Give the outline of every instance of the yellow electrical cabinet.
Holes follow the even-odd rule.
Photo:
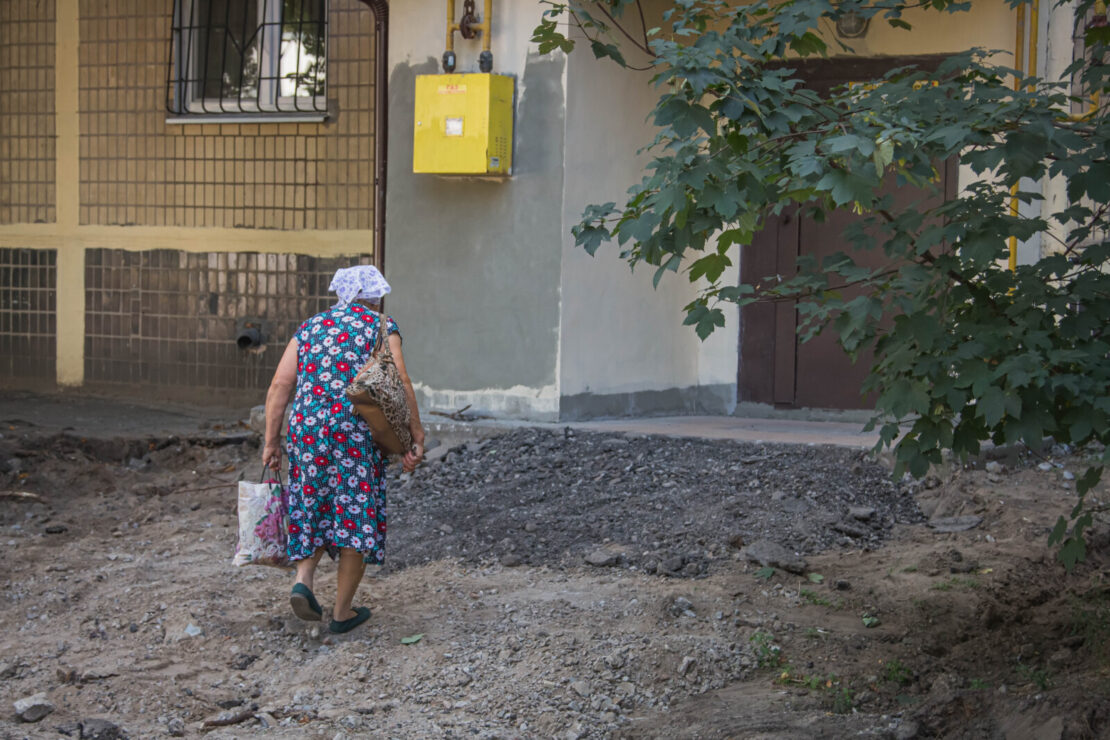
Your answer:
[[[416,77],[415,100],[413,171],[418,173],[510,176],[512,163],[514,79],[510,76],[481,73],[422,75]]]

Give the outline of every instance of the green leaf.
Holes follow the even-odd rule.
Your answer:
[[[864,614],[861,621],[866,628],[873,628],[879,626],[881,623],[880,619],[874,616],[868,614]]]
[[[755,576],[763,580],[769,580],[774,576],[776,572],[774,568],[769,566],[766,566],[755,572]]]
[[[400,643],[407,645],[414,644],[422,640],[424,636],[423,632],[409,636],[400,638]]]
[[[586,250],[591,256],[595,255],[597,251],[603,242],[610,240],[611,235],[607,228],[583,225],[578,227],[572,232],[576,240],[576,245],[580,246]]]
[[[1006,399],[1001,390],[995,386],[989,386],[983,393],[976,403],[977,412],[984,420],[988,428],[993,428],[999,423],[1005,414]]]
[[[1100,481],[1103,470],[1102,466],[1092,466],[1086,470],[1082,476],[1076,482],[1076,492],[1081,497],[1085,496]]]
[[[1068,521],[1062,516],[1060,516],[1048,539],[1048,545],[1053,546],[1063,541],[1068,529]]]
[[[1067,572],[1071,573],[1077,564],[1085,560],[1086,552],[1086,541],[1081,537],[1075,537],[1073,536],[1064,541],[1058,554],[1058,558],[1064,566]]]
[[[715,308],[707,311],[699,317],[695,330],[700,339],[703,341],[709,337],[715,329],[725,326],[725,318],[723,312],[719,309]]]
[[[623,67],[627,65],[622,55],[617,47],[613,44],[606,44],[594,39],[591,43],[591,48],[594,54],[595,58],[601,59],[607,57],[612,59],[618,64]]]
[[[700,258],[691,264],[689,271],[689,278],[692,283],[703,277],[712,282],[716,282],[727,268],[733,264],[728,257],[718,254],[711,254]]]
[[[807,577],[810,582],[818,584],[822,583],[824,580],[824,576],[820,574],[816,573],[809,573]]]

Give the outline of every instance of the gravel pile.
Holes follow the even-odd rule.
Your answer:
[[[923,521],[908,487],[893,483],[888,472],[861,452],[836,448],[759,444],[524,429],[455,448],[413,476],[391,482],[391,535],[387,565],[393,570],[446,557],[476,563],[618,566],[678,577],[704,576],[712,562],[731,556],[736,548],[764,539],[802,555],[837,547],[873,547],[884,541],[895,524]]]

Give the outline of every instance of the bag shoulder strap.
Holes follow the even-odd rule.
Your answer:
[[[372,354],[375,355],[380,352],[392,360],[392,355],[387,338],[389,329],[387,316],[379,311],[376,315],[379,323],[378,330],[378,334]]]

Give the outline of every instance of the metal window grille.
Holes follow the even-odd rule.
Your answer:
[[[57,254],[55,250],[39,250],[15,248],[0,248],[0,384],[12,378],[35,379],[49,385],[54,382],[56,367],[56,312]]]
[[[175,0],[166,101],[168,111],[174,115],[327,113],[326,91],[328,30],[327,0]]]
[[[136,391],[150,397],[182,394],[187,399],[213,398],[200,389],[244,392],[234,398],[246,401],[268,386],[287,343],[300,323],[335,302],[328,288],[337,268],[373,263],[372,255],[321,257],[299,254],[277,254],[90,249],[86,252],[85,377],[90,384],[109,386],[138,384],[159,387],[161,391]],[[261,321],[265,351],[245,351],[236,345],[237,330],[244,320]]]

